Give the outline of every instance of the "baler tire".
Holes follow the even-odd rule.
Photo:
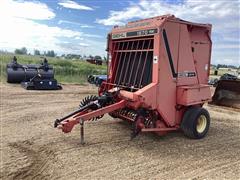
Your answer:
[[[192,139],[200,139],[206,136],[210,126],[210,116],[207,110],[203,108],[199,107],[190,107],[185,113],[181,124],[181,128],[183,131],[185,136],[186,136]],[[202,117],[206,123],[204,129],[201,129],[201,132],[198,132],[197,127],[198,122]]]

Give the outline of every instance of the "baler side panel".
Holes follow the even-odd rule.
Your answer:
[[[209,73],[209,67],[210,69],[209,63],[210,65],[211,42],[208,36],[209,31],[207,28],[201,27],[195,27],[191,29],[191,34],[190,32],[191,37],[192,45],[194,49],[194,53],[193,51],[195,62],[196,60],[196,67],[200,84],[206,84],[208,83]]]
[[[113,49],[117,47],[113,46],[113,43],[111,37],[111,33],[110,36],[108,40],[109,41],[108,44],[109,48],[107,50],[110,55],[108,65],[108,78],[111,79],[112,77],[114,64],[115,62],[116,54],[113,54]]]
[[[208,85],[196,85],[194,86],[181,86],[177,88],[177,95],[178,93],[177,103],[181,105],[187,106],[199,104],[203,104],[205,102],[210,100],[211,98],[210,86]]]
[[[178,52],[179,26],[177,23],[166,22],[164,25],[163,29],[165,30],[169,47],[168,46],[167,48],[166,38],[164,38],[164,35],[163,30],[161,34],[160,33],[161,39],[159,67],[159,75],[158,96],[158,100],[157,98],[158,106],[158,110],[160,114],[164,120],[168,125],[173,126],[176,124],[175,121],[175,116],[176,108],[175,110],[176,100],[176,79],[174,78],[170,64],[170,62],[172,59],[175,70],[174,70],[176,73]],[[167,50],[168,47],[169,49],[170,54],[171,52],[171,59],[169,59],[169,55]]]
[[[190,35],[186,24],[180,24],[180,36],[179,51],[178,68],[177,72],[178,72],[177,82],[177,86],[186,85],[193,85],[198,83],[197,77],[197,73],[195,69],[193,55],[191,44]],[[188,73],[195,73],[195,76],[188,76]]]
[[[170,66],[171,66],[170,62],[171,63],[169,58],[167,58],[167,60],[169,63],[170,70],[175,72],[176,74],[177,72],[177,67],[178,53],[179,35],[179,25],[178,23],[166,21],[166,22],[163,27],[163,31],[165,31],[165,32],[169,47],[169,50],[171,55],[173,67],[174,69],[172,70]],[[163,45],[164,47],[166,43],[163,36],[164,43]],[[164,33],[161,34],[164,36]],[[167,49],[166,50],[167,52]]]
[[[161,37],[161,33],[158,33],[158,34],[154,36],[154,48],[153,57],[152,62],[153,60],[152,75],[152,83],[157,83],[157,85],[159,81],[158,72],[160,67],[159,66],[160,52],[159,48],[160,50],[161,43],[160,41]],[[159,27],[158,32],[161,32],[160,28]]]

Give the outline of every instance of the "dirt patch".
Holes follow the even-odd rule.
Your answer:
[[[34,179],[36,178],[41,179],[45,179],[50,178],[51,175],[46,173],[48,168],[50,164],[50,161],[54,159],[54,152],[44,147],[41,147],[35,150],[33,150],[32,146],[34,147],[32,142],[31,142],[27,140],[26,141],[15,143],[10,143],[9,146],[16,149],[25,156],[26,156],[29,162],[27,166],[25,166],[22,168],[11,174],[9,175],[12,176],[12,179]]]
[[[211,117],[211,125],[209,133],[206,138],[199,140],[191,140],[183,136],[182,132],[173,132],[162,137],[152,134],[142,134],[132,141],[130,141],[130,136],[131,130],[128,124],[119,120],[115,120],[106,115],[99,122],[88,122],[85,126],[85,133],[86,143],[84,146],[80,145],[79,136],[79,125],[69,134],[64,134],[58,130],[53,128],[53,123],[55,119],[60,117],[73,110],[79,105],[79,101],[88,94],[97,94],[97,89],[90,86],[64,85],[62,91],[27,91],[18,86],[6,84],[0,84],[1,90],[1,140],[2,144],[1,151],[1,179],[118,179],[227,179],[240,179],[240,132],[240,111],[232,108],[225,108],[212,105],[205,107],[209,110]]]

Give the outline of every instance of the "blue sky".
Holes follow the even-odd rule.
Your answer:
[[[240,22],[239,17],[240,1],[236,0],[204,0],[200,1],[192,0],[179,0],[175,1],[169,0],[134,0],[130,1],[98,0],[93,1],[65,0],[0,0],[0,19],[3,25],[0,29],[0,49],[10,51],[23,46],[27,47],[31,52],[33,49],[46,50],[55,50],[59,55],[65,53],[73,53],[85,55],[105,55],[106,35],[114,25],[122,25],[129,21],[166,14],[173,14],[177,17],[190,21],[213,24],[212,41],[213,39],[212,63],[216,64],[221,63],[236,65],[240,66],[240,56],[239,52],[240,36]]]

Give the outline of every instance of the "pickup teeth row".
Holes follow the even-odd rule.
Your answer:
[[[115,111],[110,114],[111,115],[114,117],[118,118],[131,119],[133,122],[135,118],[136,118],[137,114],[135,110],[127,109],[121,109],[116,111]]]

